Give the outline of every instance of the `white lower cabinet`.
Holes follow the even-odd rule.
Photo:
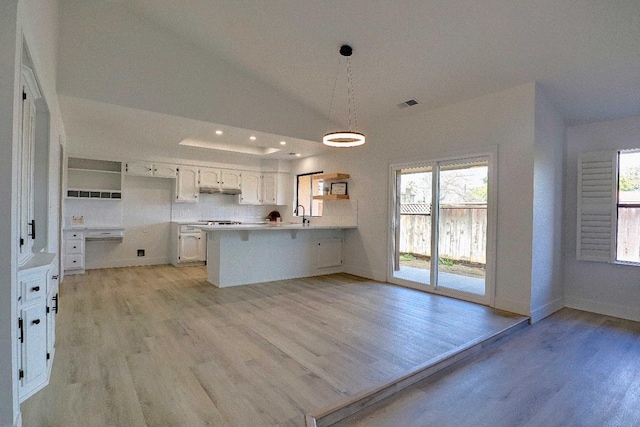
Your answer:
[[[64,231],[63,234],[64,240],[63,263],[65,274],[76,274],[84,272],[84,231],[74,230],[72,231]]]
[[[172,223],[171,238],[171,260],[173,265],[178,266],[200,264],[205,263],[207,252],[206,233],[196,228],[191,225],[185,224]]]
[[[18,322],[19,358],[19,398],[21,403],[48,384],[50,371],[52,364],[55,341],[55,317],[57,312],[58,286],[57,282],[58,276],[52,274],[55,270],[55,254],[38,254],[30,264],[21,268],[18,273],[18,280],[20,284],[20,294],[18,298]]]

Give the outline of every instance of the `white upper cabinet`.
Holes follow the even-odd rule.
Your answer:
[[[262,175],[261,184],[261,204],[273,205],[277,205],[278,193],[278,188],[277,183],[278,177],[276,173],[266,173]]]
[[[127,162],[125,165],[125,174],[129,175],[154,177],[165,178],[176,178],[176,172],[177,168],[176,165],[159,163],[155,164],[143,162]]]
[[[212,188],[216,187],[216,188],[220,186],[220,170],[211,168],[199,168],[199,186],[202,187]]]
[[[223,169],[205,168],[201,167],[199,170],[199,186],[206,188],[219,188],[222,190],[239,190],[241,187],[241,171]]]
[[[261,205],[284,205],[285,201],[287,178],[287,174],[281,173],[268,173],[250,172],[244,171],[242,174],[242,192],[239,200],[240,204]]]
[[[223,169],[220,174],[221,178],[220,184],[222,189],[240,189],[242,180],[242,172],[235,170],[227,170]]]
[[[254,172],[244,171],[242,174],[241,184],[242,192],[239,200],[240,204],[258,205],[261,204],[261,174],[258,172]]]
[[[175,202],[193,203],[197,202],[199,190],[198,185],[198,167],[180,166],[178,169],[176,184],[176,195]]]
[[[34,163],[35,145],[36,107],[35,100],[41,96],[32,71],[26,67],[23,67],[22,78],[22,117],[19,159],[20,174],[18,176],[18,186],[19,202],[18,206],[19,232],[19,248],[18,255],[19,265],[25,262],[31,255],[35,237],[36,229],[34,213]]]
[[[129,175],[142,176],[153,176],[153,164],[149,163],[135,162],[127,162],[125,165],[125,174]]]
[[[177,166],[173,164],[165,164],[159,163],[153,165],[153,176],[161,178],[176,178],[177,172]]]

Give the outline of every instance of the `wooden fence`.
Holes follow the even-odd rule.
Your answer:
[[[620,208],[618,215],[618,231],[617,256],[619,260],[631,262],[640,262],[640,209],[634,208]]]
[[[441,226],[439,238],[439,244],[440,258],[486,264],[487,219],[487,211],[486,206],[479,206],[467,207],[463,205],[441,205],[440,214],[440,222]],[[401,214],[400,252],[430,256],[431,216],[422,214]]]

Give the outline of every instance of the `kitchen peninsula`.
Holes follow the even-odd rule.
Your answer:
[[[226,287],[342,272],[342,245],[344,234],[348,229],[355,229],[356,226],[305,225],[286,223],[270,223],[266,224],[202,225],[197,227],[207,232],[207,263],[208,281],[218,287]]]

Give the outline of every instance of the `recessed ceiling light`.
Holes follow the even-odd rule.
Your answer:
[[[217,135],[221,135],[224,133],[220,130],[216,130],[215,132]]]
[[[300,153],[296,153],[295,156],[297,157],[301,157],[301,154]]]
[[[286,141],[280,141],[280,145],[286,145]]]
[[[257,140],[256,139],[256,137],[254,136],[250,136],[250,138],[249,139],[253,141]]]

